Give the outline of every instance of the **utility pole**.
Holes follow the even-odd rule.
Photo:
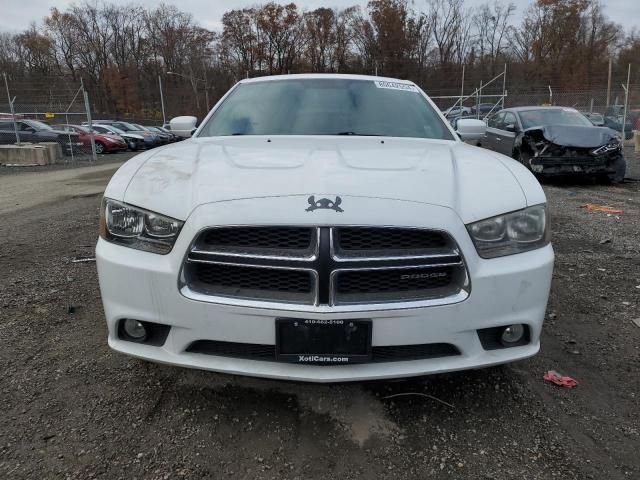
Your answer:
[[[612,58],[611,55],[609,59],[608,72],[607,95],[606,100],[606,106],[609,107],[610,103],[611,84],[612,74]]]
[[[6,73],[3,73],[4,80],[9,104],[10,108],[10,112],[12,117],[12,121],[14,129],[17,145],[20,145],[20,140],[17,127],[15,116],[14,106],[15,98],[11,99],[8,83],[7,77]]]
[[[166,125],[165,105],[164,103],[163,90],[161,76],[162,75],[158,75],[159,88],[160,92],[161,105],[163,122],[163,127],[165,123]]]

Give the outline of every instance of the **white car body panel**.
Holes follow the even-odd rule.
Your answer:
[[[530,172],[514,160],[458,141],[379,137],[297,136],[245,136],[198,138],[199,130],[192,139],[137,155],[118,170],[105,190],[105,196],[186,222],[170,254],[152,254],[99,239],[96,251],[99,280],[109,332],[109,345],[117,351],[158,362],[216,371],[273,378],[321,382],[393,378],[488,366],[530,357],[537,352],[549,292],[554,259],[551,245],[530,252],[487,260],[480,258],[465,226],[471,222],[546,202],[543,190]],[[179,281],[185,256],[198,232],[208,227],[225,225],[392,226],[445,230],[455,239],[470,279],[470,290],[460,297],[426,301],[348,306],[286,304],[206,296],[191,291]],[[373,328],[372,346],[449,342],[461,352],[456,356],[418,360],[346,365],[305,365],[232,358],[185,352],[191,343],[200,339],[274,345],[276,317],[316,319],[372,319]],[[124,340],[118,337],[118,322],[125,317],[172,326],[163,346],[150,346]],[[519,323],[529,326],[531,341],[526,345],[494,350],[483,349],[476,330]],[[307,211],[309,196],[341,198],[343,212],[327,209]],[[241,82],[277,81],[278,76]]]
[[[404,200],[453,208],[465,223],[504,213],[505,204],[513,210],[527,207],[527,199],[513,172],[519,166],[512,158],[496,161],[494,153],[461,142],[415,139],[385,138],[383,144],[376,137],[254,137],[203,138],[187,140],[136,160],[136,165],[116,174],[113,181],[116,185],[127,184],[125,191],[108,188],[106,196],[183,220],[199,205],[236,199],[296,195],[345,195]],[[500,195],[484,196],[481,203],[476,199],[485,192],[488,185],[500,185]],[[534,178],[532,188],[533,199],[539,199],[542,191]],[[303,211],[289,219],[294,222],[305,218]],[[134,167],[138,173],[130,178]]]

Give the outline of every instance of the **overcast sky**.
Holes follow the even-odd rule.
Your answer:
[[[74,1],[70,0],[27,0],[22,2],[13,0],[0,0],[0,31],[17,32],[26,29],[33,21],[39,24],[53,6],[63,10]],[[175,3],[181,10],[191,13],[203,27],[219,31],[221,25],[220,20],[223,13],[227,10],[266,3],[266,1],[236,0],[181,0]],[[614,21],[621,24],[628,30],[635,26],[640,26],[639,7],[639,0],[602,0],[607,15]],[[313,9],[321,6],[338,7],[345,7],[357,4],[366,7],[367,0],[296,0],[297,5],[305,9]],[[515,19],[519,20],[524,10],[534,0],[512,0],[517,8]],[[426,10],[427,0],[412,0],[414,10]],[[141,4],[152,8],[162,2],[155,0],[133,0],[137,4]],[[475,6],[485,2],[484,0],[465,0],[466,6]],[[131,0],[109,0],[109,3],[126,5],[132,3]],[[278,3],[287,3],[287,0],[282,0]],[[174,2],[165,1],[168,5]]]

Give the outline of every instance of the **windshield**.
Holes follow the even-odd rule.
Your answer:
[[[108,132],[111,133],[121,134],[125,134],[126,133],[122,130],[116,127],[112,126],[99,126]]]
[[[415,86],[405,83],[382,81],[326,78],[328,79],[302,79],[278,80],[241,84],[236,87],[203,127],[198,136],[259,135],[362,135],[431,138],[453,140],[453,136],[432,107]]]
[[[590,121],[576,110],[565,108],[560,109],[541,109],[520,111],[520,118],[524,129],[540,126],[553,125],[586,126],[593,126]]]
[[[118,126],[119,125],[122,127],[121,130],[128,131],[135,131],[140,129],[138,128],[132,124],[125,122],[118,122]],[[117,127],[112,127],[115,128]]]
[[[37,130],[52,130],[52,127],[45,123],[39,121],[33,120],[25,120],[24,122]]]
[[[88,127],[80,126],[75,126],[73,127],[80,131],[86,133],[90,133],[90,131]]]

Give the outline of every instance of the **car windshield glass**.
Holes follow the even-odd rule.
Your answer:
[[[119,125],[123,127],[122,130],[127,131],[139,130],[140,129],[132,124],[124,122],[119,122]]]
[[[52,130],[52,127],[45,123],[39,121],[33,120],[26,120],[25,123],[34,128],[37,130]]]
[[[265,81],[238,85],[225,100],[201,130],[198,136],[263,135],[363,135],[428,138],[452,140],[453,136],[429,103],[415,87],[408,84],[383,81],[327,78],[329,79],[297,79]]]
[[[117,127],[110,126],[108,127],[103,127],[106,131],[111,132],[118,134],[122,134],[126,133],[122,130],[117,128]]]
[[[555,125],[584,126],[593,126],[590,121],[576,110],[561,108],[563,109],[542,109],[521,111],[520,116],[522,123],[524,129],[540,126]]]
[[[76,126],[73,128],[76,128],[82,132],[85,133],[90,133],[90,131],[88,127],[80,126]]]

